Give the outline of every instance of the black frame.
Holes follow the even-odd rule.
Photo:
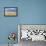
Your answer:
[[[9,17],[14,17],[18,16],[18,7],[4,7],[4,16]],[[15,16],[5,15],[5,8],[16,8],[16,15]]]

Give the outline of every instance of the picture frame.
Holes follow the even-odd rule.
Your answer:
[[[10,17],[8,16],[13,17],[16,16],[14,17],[18,16],[18,8],[16,7],[4,7],[4,16],[7,16]]]

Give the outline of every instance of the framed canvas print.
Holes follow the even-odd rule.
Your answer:
[[[4,16],[17,16],[18,14],[18,8],[16,7],[4,7]]]

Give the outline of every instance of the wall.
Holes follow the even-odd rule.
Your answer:
[[[45,22],[46,16],[46,0],[25,0],[27,1],[23,1],[26,2],[22,5],[21,12],[21,23],[24,24],[22,23],[27,24],[25,23],[30,24],[46,24],[46,20]],[[23,7],[23,5],[24,5],[24,6]]]
[[[8,37],[9,32],[16,32],[17,33],[18,32],[17,28],[17,24],[46,24],[46,0],[0,0],[0,44],[7,44],[8,42],[7,35]],[[3,10],[4,12],[4,7],[18,7],[18,17],[6,17],[5,18],[4,13]],[[16,41],[17,43],[17,40]]]

